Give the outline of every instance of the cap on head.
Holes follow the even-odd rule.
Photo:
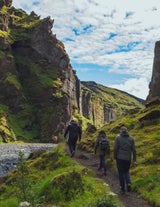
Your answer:
[[[120,130],[122,132],[127,132],[128,131],[126,127],[124,126],[122,126]]]

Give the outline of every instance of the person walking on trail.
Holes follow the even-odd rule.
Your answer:
[[[98,148],[99,153],[99,157],[100,161],[98,170],[101,171],[102,169],[104,170],[104,174],[106,177],[107,165],[105,157],[107,153],[109,156],[110,152],[110,148],[109,141],[104,130],[101,130],[99,133],[97,138],[95,142],[94,149],[95,155],[97,151]]]
[[[135,142],[133,138],[129,135],[127,128],[123,126],[120,130],[120,135],[115,138],[114,145],[114,159],[116,159],[116,162],[119,176],[120,190],[120,194],[124,195],[127,189],[128,192],[132,191],[131,190],[131,180],[129,171],[130,169],[131,161],[133,158],[133,162],[135,165],[136,161],[136,151]],[[125,188],[125,183],[126,185],[126,190]]]
[[[80,142],[81,139],[82,131],[80,126],[78,125],[76,121],[72,120],[71,120],[70,124],[67,127],[64,134],[65,140],[67,136],[67,134],[69,134],[68,143],[69,148],[70,152],[70,156],[73,157],[75,153],[77,140],[79,139]]]

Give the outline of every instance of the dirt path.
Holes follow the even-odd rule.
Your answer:
[[[103,176],[103,174],[97,170],[99,162],[99,161],[98,157],[93,154],[82,151],[79,149],[77,149],[74,157],[72,158],[74,159],[80,164],[87,167],[88,168],[92,169],[95,172],[96,176],[102,179],[109,185],[112,192],[116,193],[123,204],[124,206],[129,207],[154,207],[151,205],[146,201],[138,197],[138,194],[135,192],[126,193],[125,195],[119,195],[119,181],[117,175],[113,174],[114,173],[109,170],[111,169],[108,169],[107,174],[107,176]]]

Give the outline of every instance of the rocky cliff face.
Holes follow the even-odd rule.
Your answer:
[[[71,67],[69,58],[65,51],[64,46],[56,37],[51,30],[53,26],[53,21],[48,17],[42,20],[33,12],[29,15],[24,12],[25,11],[15,9],[11,5],[13,1],[5,0],[0,3],[0,75],[0,98],[1,110],[0,117],[2,121],[5,116],[6,120],[6,126],[0,129],[0,139],[4,141],[10,140],[13,135],[7,128],[10,125],[15,124],[9,117],[13,116],[16,121],[18,118],[15,135],[19,134],[17,138],[22,139],[29,138],[31,133],[34,137],[31,137],[43,141],[51,141],[51,138],[61,132],[64,127],[66,122],[71,118],[74,108],[78,108],[77,97],[77,91],[80,85],[79,81]]]
[[[143,101],[139,99],[139,100],[132,96],[121,91],[114,89],[108,88],[94,82],[81,82],[82,86],[81,87],[81,103],[80,101],[81,114],[85,117],[93,121],[94,124],[99,127],[107,123],[109,123],[115,120],[124,113],[129,112],[130,109],[141,108],[142,106],[143,105],[139,102]]]
[[[58,40],[52,31],[54,21],[49,17],[42,19],[33,12],[29,15],[22,10],[18,10],[12,7],[12,0],[1,0],[0,3],[0,87],[0,141],[6,142],[11,141],[18,140],[50,142],[60,133],[62,133],[66,124],[75,114],[80,113],[84,117],[91,120],[96,126],[100,126],[115,119],[120,114],[124,111],[137,105],[131,100],[129,108],[127,103],[122,111],[122,107],[117,107],[116,99],[113,99],[111,94],[107,100],[102,91],[106,94],[110,92],[103,88],[100,93],[96,85],[92,85],[93,89],[81,83],[71,66],[69,58],[65,50],[63,43]],[[122,97],[121,105],[125,103],[122,99],[127,100]],[[117,95],[115,92],[113,96]]]
[[[149,94],[146,100],[146,105],[149,106],[155,104],[159,104],[160,102],[160,92],[159,94],[160,88],[160,41],[156,42],[155,46],[154,55],[153,68],[151,81],[149,85]]]
[[[108,123],[116,119],[118,116],[114,110],[108,107],[102,97],[98,97],[90,88],[83,86],[86,85],[87,84],[88,86],[88,82],[85,84],[84,81],[82,85],[81,96],[81,113],[82,115],[90,120],[92,120],[94,125],[100,127],[106,123]]]

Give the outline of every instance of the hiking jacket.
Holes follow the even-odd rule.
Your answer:
[[[104,155],[108,154],[109,156],[110,152],[110,147],[108,138],[104,135],[100,135],[95,142],[94,147],[94,151],[96,155],[97,149],[98,149],[99,156],[100,155]],[[105,138],[108,142],[108,147],[107,151],[101,150],[100,144],[102,139]]]
[[[131,161],[132,157],[132,153],[133,155],[133,161],[136,161],[136,151],[134,139],[131,136],[130,137],[128,133],[123,133],[125,134],[121,134],[115,138],[114,147],[114,159],[118,159]]]
[[[81,139],[82,130],[81,129],[76,122],[72,122],[74,123],[69,124],[65,131],[64,135],[65,139],[68,133],[69,135],[68,140],[68,144],[75,144],[77,141],[79,137],[79,142]]]

